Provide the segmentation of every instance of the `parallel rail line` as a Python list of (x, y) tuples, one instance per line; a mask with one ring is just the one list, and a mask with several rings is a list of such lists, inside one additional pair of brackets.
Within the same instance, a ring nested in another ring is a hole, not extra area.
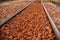
[(46, 13), (51, 24), (54, 32), (57, 38), (57, 40), (60, 40), (60, 33), (58, 29), (57, 28), (57, 27), (51, 17), (49, 13), (44, 4), (42, 0), (41, 1), (42, 5)]
[[(51, 24), (54, 32), (58, 40), (60, 40), (60, 33), (57, 28), (54, 22), (49, 14), (49, 13), (46, 8), (42, 0), (41, 1), (41, 3), (43, 8), (46, 13)], [(34, 2), (32, 2), (30, 3), (23, 8), (14, 13), (14, 15), (9, 16), (9, 17), (1, 22), (0, 23), (0, 29), (2, 25), (3, 25), (8, 21), (14, 17), (18, 14), (19, 14), (19, 12), (23, 11), (25, 9), (30, 5)]]
[[(21, 9), (15, 12), (15, 13), (4, 20), (0, 22), (0, 26), (2, 26), (3, 25), (8, 21), (14, 17), (18, 14), (20, 13), (18, 12), (21, 12), (25, 9), (30, 5), (34, 2), (32, 2), (28, 4)], [(0, 27), (0, 28), (1, 28), (2, 27)]]

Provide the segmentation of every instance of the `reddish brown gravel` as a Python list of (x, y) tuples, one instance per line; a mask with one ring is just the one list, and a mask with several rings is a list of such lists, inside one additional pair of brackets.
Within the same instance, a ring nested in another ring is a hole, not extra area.
[(8, 17), (12, 15), (17, 11), (21, 9), (25, 6), (30, 3), (29, 1), (25, 2), (21, 1), (23, 2), (17, 2), (17, 3), (6, 6), (0, 7), (0, 21), (2, 21), (6, 19)]
[(58, 29), (60, 32), (60, 10), (56, 7), (55, 7), (50, 4), (45, 2), (45, 5), (48, 11), (52, 18)]
[(53, 29), (52, 29), (46, 14), (44, 11), (40, 2), (35, 2), (25, 10), (23, 11), (15, 17), (8, 22), (4, 25), (2, 26), (0, 34), (1, 34), (0, 38), (2, 39), (0, 40), (56, 40), (56, 37), (53, 31)]

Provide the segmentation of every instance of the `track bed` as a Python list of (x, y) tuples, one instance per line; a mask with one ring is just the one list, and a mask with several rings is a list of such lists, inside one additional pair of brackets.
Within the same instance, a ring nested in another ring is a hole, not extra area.
[(35, 3), (31, 3), (33, 4), (31, 5), (24, 10), (13, 18), (5, 24), (2, 26), (0, 34), (1, 34), (1, 40), (57, 40), (52, 28), (51, 27), (50, 23), (46, 14), (40, 2), (33, 2)]

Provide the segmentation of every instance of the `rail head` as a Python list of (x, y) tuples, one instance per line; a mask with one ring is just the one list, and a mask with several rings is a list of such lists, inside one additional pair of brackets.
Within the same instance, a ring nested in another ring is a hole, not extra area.
[(54, 32), (57, 38), (57, 40), (60, 40), (60, 33), (57, 27), (51, 17), (49, 13), (44, 4), (42, 0), (41, 1), (41, 5), (42, 3), (43, 8), (45, 11), (51, 24)]
[(11, 15), (5, 19), (1, 21), (0, 22), (0, 29), (2, 26), (3, 25), (7, 22), (18, 14), (19, 14), (19, 12), (23, 11), (25, 9), (33, 3), (34, 2), (31, 2), (25, 6), (21, 9), (17, 11), (12, 15)]

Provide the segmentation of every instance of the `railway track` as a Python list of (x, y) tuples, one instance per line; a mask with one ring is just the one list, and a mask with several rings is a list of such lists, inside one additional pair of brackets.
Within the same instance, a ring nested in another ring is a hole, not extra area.
[[(34, 2), (34, 3), (32, 3), (33, 4), (28, 7), (27, 8), (25, 7), (26, 9), (21, 11), (21, 14), (20, 11), (18, 13), (17, 15), (15, 14), (14, 17), (12, 16), (12, 17), (10, 17), (9, 19), (4, 22), (1, 25), (2, 28), (1, 28), (1, 38), (2, 38), (2, 40), (58, 40), (56, 39), (56, 36), (53, 29), (52, 28), (51, 24), (50, 23), (49, 19), (48, 19), (48, 16), (46, 14), (45, 10), (43, 9), (42, 4), (40, 2)], [(7, 22), (7, 21), (9, 21)], [(3, 24), (5, 24), (3, 25)], [(13, 17), (13, 18), (12, 17)], [(11, 18), (12, 18), (12, 19)], [(10, 19), (10, 20), (9, 20)], [(59, 39), (59, 38), (58, 39)]]
[[(9, 10), (8, 8), (7, 11), (4, 13), (3, 10), (2, 13), (0, 14), (1, 16), (0, 17), (1, 19), (0, 19), (0, 26), (1, 26), (5, 23), (10, 19), (29, 6), (30, 4), (32, 4), (32, 2), (27, 2), (25, 3), (23, 2), (23, 3), (19, 3), (20, 8), (17, 6), (18, 8), (13, 8)], [(20, 4), (22, 4), (23, 6), (20, 5)], [(18, 5), (17, 3), (16, 5)], [(10, 6), (12, 6), (11, 4)], [(15, 9), (14, 11), (13, 9)], [(10, 10), (12, 10), (12, 11), (10, 11)], [(9, 11), (11, 12), (9, 13)], [(8, 7), (9, 8), (9, 7)], [(6, 9), (5, 9), (6, 10)], [(18, 10), (17, 10), (18, 9)], [(7, 11), (8, 11), (8, 12)], [(2, 14), (3, 14), (3, 15)], [(3, 16), (3, 17), (2, 16)]]
[(57, 40), (60, 40), (60, 32), (57, 27), (53, 20), (52, 19), (52, 18), (45, 6), (42, 0), (41, 0), (43, 7), (44, 8), (49, 19), (51, 24), (56, 36), (57, 36)]

